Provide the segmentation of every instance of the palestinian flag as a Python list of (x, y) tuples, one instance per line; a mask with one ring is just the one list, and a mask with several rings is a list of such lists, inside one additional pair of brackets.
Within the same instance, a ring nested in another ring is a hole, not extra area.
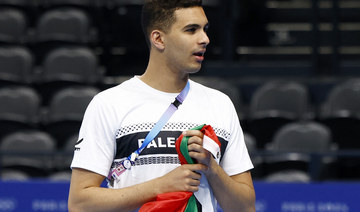
[[(199, 211), (196, 203), (200, 203), (192, 192), (171, 192), (157, 195), (156, 200), (145, 204), (140, 208), (139, 212), (201, 212), (201, 207)], [(216, 161), (219, 162), (220, 154), (220, 150), (221, 144), (218, 139), (215, 133), (210, 125), (201, 125), (191, 129), (192, 130), (200, 130), (204, 135), (203, 144), (204, 148), (211, 152), (215, 158)], [(188, 141), (190, 137), (184, 137), (182, 134), (176, 141), (175, 145), (179, 158), (181, 164), (195, 164), (194, 160), (189, 156), (188, 147)], [(205, 179), (207, 188), (208, 187), (207, 180)], [(202, 178), (206, 178), (203, 175)], [(204, 200), (207, 198), (203, 198)]]

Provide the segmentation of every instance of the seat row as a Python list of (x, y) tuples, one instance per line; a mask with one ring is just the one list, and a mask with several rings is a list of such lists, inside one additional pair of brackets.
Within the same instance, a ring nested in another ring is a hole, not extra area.
[(360, 166), (360, 151), (352, 149), (350, 150), (342, 150), (338, 148), (338, 144), (334, 142), (330, 128), (320, 122), (312, 121), (298, 121), (286, 124), (277, 130), (271, 142), (267, 144), (265, 149), (261, 150), (256, 147), (256, 140), (251, 134), (245, 133), (245, 141), (255, 167), (252, 171), (253, 176), (257, 179), (277, 177), (278, 175), (290, 177), (294, 174), (302, 173), (309, 177), (298, 179), (297, 177), (285, 179), (290, 182), (305, 181), (305, 182), (321, 180), (360, 180), (360, 172), (356, 171)]
[(1, 175), (5, 177), (5, 174), (11, 175), (20, 172), (24, 174), (23, 178), (32, 177), (39, 177), (41, 178), (46, 177), (58, 172), (69, 172), (70, 164), (72, 160), (75, 142), (77, 141), (77, 135), (75, 134), (67, 139), (64, 146), (60, 149), (56, 147), (57, 143), (53, 136), (45, 131), (37, 130), (23, 130), (11, 133), (4, 137), (0, 141), (0, 160), (1, 164), (0, 171)]
[[(257, 139), (257, 148), (264, 148), (266, 144), (270, 142), (278, 129), (285, 124), (297, 121), (310, 120), (321, 122), (330, 128), (334, 141), (338, 144), (340, 149), (345, 149), (360, 148), (360, 135), (359, 131), (360, 123), (359, 111), (360, 105), (360, 80), (355, 78), (340, 80), (328, 87), (324, 93), (321, 87), (311, 88), (304, 82), (288, 79), (278, 79), (266, 80), (255, 87), (251, 88), (251, 92), (245, 90), (244, 82), (237, 87), (236, 81), (227, 80), (223, 81), (212, 82), (206, 78), (200, 78), (199, 82), (206, 81), (210, 87), (216, 88), (229, 95), (236, 107), (243, 130), (250, 133)], [(323, 92), (321, 100), (314, 101), (314, 93)], [(248, 100), (244, 101), (246, 94)]]
[(73, 134), (78, 132), (81, 124), (82, 118), (87, 106), (95, 94), (99, 93), (99, 89), (94, 87), (81, 87), (70, 87), (62, 89), (55, 93), (47, 106), (43, 105), (39, 94), (34, 89), (27, 87), (8, 87), (0, 89), (0, 126), (0, 137), (4, 137), (13, 132), (24, 130), (42, 130), (51, 134), (54, 138), (56, 142), (56, 147), (61, 148), (63, 147), (66, 140)]
[[(360, 174), (359, 169), (360, 165), (360, 151), (354, 151), (348, 152), (339, 150), (336, 145), (332, 140), (331, 132), (326, 126), (320, 123), (312, 121), (301, 121), (288, 124), (279, 129), (271, 143), (268, 144), (266, 150), (260, 150), (256, 148), (256, 140), (249, 134), (245, 132), (245, 141), (253, 163), (255, 168), (251, 171), (254, 179), (259, 180), (274, 181), (303, 182), (331, 180), (360, 180)], [(16, 174), (20, 171), (25, 175), (22, 177), (55, 177), (68, 176), (70, 163), (72, 159), (75, 143), (78, 138), (77, 132), (68, 138), (61, 149), (57, 148), (55, 139), (49, 133), (38, 130), (26, 130), (12, 133), (1, 139), (0, 144), (1, 176)], [(17, 175), (17, 178), (24, 179)]]
[(36, 55), (29, 49), (23, 46), (0, 46), (0, 82), (3, 84), (41, 84), (55, 82), (64, 82), (86, 84), (95, 84), (102, 81), (102, 77), (105, 76), (104, 69), (99, 63), (98, 57), (93, 50), (87, 47), (75, 46), (64, 46), (54, 49), (46, 54), (42, 60), (40, 65), (36, 65)]
[[(244, 102), (243, 96), (246, 92), (241, 92), (230, 80), (220, 81), (220, 78), (193, 77), (194, 80), (224, 92), (232, 99), (239, 116), (240, 121), (244, 130), (254, 135), (257, 141), (257, 148), (263, 148), (272, 139), (275, 131), (285, 124), (296, 121), (305, 120), (316, 120), (330, 127), (335, 141), (341, 149), (360, 148), (360, 143), (358, 142), (359, 134), (360, 83), (360, 79), (351, 79), (338, 83), (331, 88), (322, 102), (315, 105), (310, 101), (311, 95), (307, 87), (303, 84), (296, 81), (286, 80), (269, 80), (255, 88), (248, 102)], [(24, 127), (29, 124), (35, 126), (40, 123), (42, 127), (52, 126), (58, 136), (64, 135), (68, 127), (64, 127), (62, 133), (55, 128), (61, 129), (61, 125), (56, 127), (54, 123), (66, 120), (80, 122), (87, 105), (95, 94), (102, 90), (97, 87), (74, 84), (57, 89), (51, 95), (43, 97), (41, 92), (46, 93), (49, 87), (42, 87), (45, 91), (26, 86), (10, 86), (0, 87), (0, 114), (4, 124), (2, 128), (3, 134), (8, 130), (15, 127), (10, 127), (20, 121)]]

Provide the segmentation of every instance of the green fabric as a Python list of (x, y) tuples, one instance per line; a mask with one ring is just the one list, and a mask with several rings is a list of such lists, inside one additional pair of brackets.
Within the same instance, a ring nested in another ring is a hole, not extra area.
[(192, 195), (189, 199), (186, 207), (184, 212), (198, 212), (196, 200), (194, 195)]
[[(189, 165), (190, 164), (194, 164), (194, 163), (193, 159), (189, 156), (188, 147), (188, 143), (189, 137), (186, 137), (184, 136), (180, 144), (180, 149), (181, 153)], [(189, 198), (185, 211), (183, 212), (198, 212), (197, 206), (196, 199), (194, 195), (193, 195)], [(204, 124), (202, 125), (201, 125), (191, 129), (192, 130), (200, 130), (206, 125)]]
[[(180, 146), (180, 150), (182, 154), (188, 163), (189, 164), (194, 164), (194, 163), (193, 159), (189, 156), (188, 147), (188, 143), (189, 137), (186, 137), (184, 136), (181, 142)], [(191, 129), (192, 130), (201, 130), (205, 124), (201, 125)]]

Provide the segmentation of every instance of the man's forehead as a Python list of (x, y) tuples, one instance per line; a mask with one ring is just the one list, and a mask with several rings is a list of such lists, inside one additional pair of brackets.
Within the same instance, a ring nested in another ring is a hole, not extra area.
[(187, 25), (191, 24), (206, 25), (208, 22), (207, 18), (204, 11), (202, 7), (191, 7), (189, 8), (182, 8), (175, 11), (175, 15), (174, 13), (176, 19), (175, 24), (184, 27)]

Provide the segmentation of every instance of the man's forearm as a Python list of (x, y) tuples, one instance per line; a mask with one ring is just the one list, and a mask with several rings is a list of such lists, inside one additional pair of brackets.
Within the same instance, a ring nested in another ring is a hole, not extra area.
[(201, 176), (198, 172), (205, 171), (206, 166), (199, 164), (187, 164), (178, 167), (163, 176), (154, 179), (143, 183), (119, 189), (113, 189), (101, 188), (100, 185), (105, 177), (87, 170), (74, 168), (72, 174), (69, 198), (69, 210), (73, 212), (78, 211), (131, 211), (138, 208), (145, 203), (154, 199), (158, 194), (177, 191), (187, 191), (194, 192), (198, 190)]
[(217, 200), (222, 208), (226, 212), (255, 212), (255, 193), (252, 182), (250, 173), (248, 172), (233, 176), (228, 176), (222, 168), (213, 160), (210, 166), (208, 171), (206, 172), (206, 176)]
[(151, 181), (129, 187), (118, 189), (114, 189), (102, 188), (99, 186), (103, 180), (102, 176), (89, 172), (78, 169), (74, 169), (69, 196), (69, 211), (75, 212), (80, 211), (131, 211), (138, 208), (143, 204), (155, 198), (158, 193), (160, 193), (159, 179), (155, 179)]

